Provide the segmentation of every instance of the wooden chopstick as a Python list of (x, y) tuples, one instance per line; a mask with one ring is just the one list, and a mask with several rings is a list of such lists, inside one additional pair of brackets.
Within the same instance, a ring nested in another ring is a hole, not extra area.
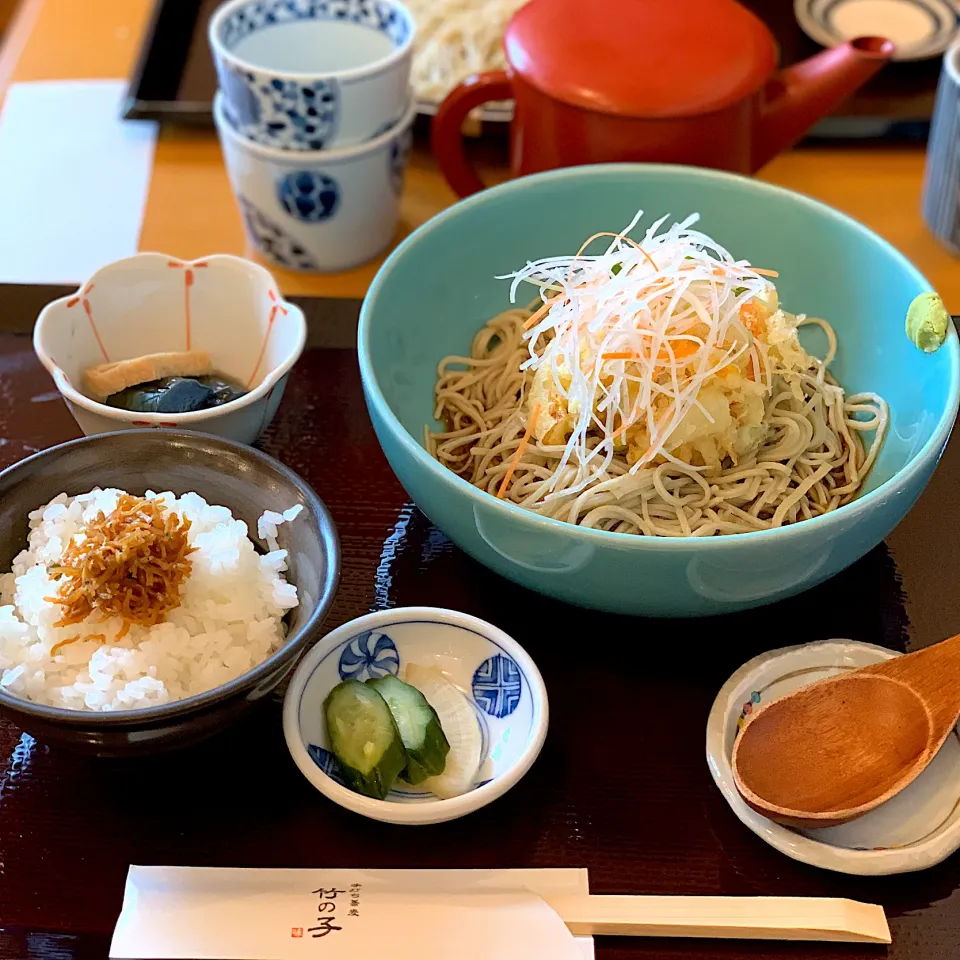
[(858, 943), (892, 943), (889, 929), (882, 906), (838, 898), (643, 896), (552, 896), (545, 898), (574, 935), (729, 938), (831, 941)]

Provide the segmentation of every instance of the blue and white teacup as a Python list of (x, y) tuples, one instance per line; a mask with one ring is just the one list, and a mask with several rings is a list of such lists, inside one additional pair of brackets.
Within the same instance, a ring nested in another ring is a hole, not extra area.
[(241, 134), (224, 114), (224, 94), (219, 91), (214, 100), (214, 114), (229, 178), (252, 245), (268, 260), (284, 268), (308, 272), (329, 272), (345, 270), (372, 259), (390, 245), (396, 232), (400, 199), (410, 146), (416, 105), (411, 93), (405, 114), (388, 131), (363, 144), (340, 149), (307, 152), (284, 150), (255, 143)]
[(405, 115), (415, 26), (411, 13), (396, 0), (231, 0), (217, 9), (209, 23), (209, 39), (223, 97), (223, 108), (234, 127), (246, 138), (263, 145), (290, 151), (312, 151), (355, 146), (380, 135)]
[(946, 52), (940, 77), (933, 120), (928, 144), (922, 203), (922, 215), (928, 227), (942, 243), (955, 253), (960, 254), (960, 43), (956, 43)]

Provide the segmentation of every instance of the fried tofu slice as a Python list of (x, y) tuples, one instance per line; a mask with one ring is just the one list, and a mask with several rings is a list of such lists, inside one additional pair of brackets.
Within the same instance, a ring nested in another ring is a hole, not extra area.
[(150, 354), (132, 359), (102, 364), (87, 369), (84, 373), (84, 382), (88, 392), (95, 399), (104, 399), (129, 387), (163, 378), (178, 376), (186, 377), (207, 375), (213, 371), (210, 355), (203, 351), (187, 351)]

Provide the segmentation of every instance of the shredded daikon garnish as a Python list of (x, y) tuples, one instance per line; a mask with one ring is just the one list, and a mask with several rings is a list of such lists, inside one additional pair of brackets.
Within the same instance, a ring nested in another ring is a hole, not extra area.
[[(544, 306), (524, 335), (529, 354), (521, 368), (548, 378), (554, 402), (540, 413), (532, 432), (540, 443), (551, 443), (550, 428), (565, 417), (563, 454), (554, 474), (554, 484), (570, 463), (576, 470), (575, 483), (564, 485), (563, 496), (583, 488), (605, 472), (615, 453), (631, 443), (631, 474), (655, 461), (681, 463), (688, 469), (704, 469), (672, 456), (674, 433), (691, 411), (698, 409), (711, 424), (714, 417), (702, 400), (702, 387), (739, 361), (761, 392), (769, 392), (772, 378), (762, 319), (777, 310), (776, 292), (767, 277), (772, 273), (736, 259), (709, 237), (690, 228), (699, 220), (696, 213), (660, 232), (668, 217), (657, 220), (638, 243), (627, 236), (643, 215), (641, 210), (620, 234), (599, 234), (586, 242), (577, 255), (538, 260), (501, 279), (512, 279), (511, 298), (516, 303), (518, 288), (526, 282), (538, 286)], [(584, 252), (597, 237), (613, 237), (602, 254)]]

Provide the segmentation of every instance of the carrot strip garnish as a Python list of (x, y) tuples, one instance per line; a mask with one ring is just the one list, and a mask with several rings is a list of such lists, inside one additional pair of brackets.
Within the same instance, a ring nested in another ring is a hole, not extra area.
[[(680, 360), (690, 357), (700, 349), (697, 344), (689, 340), (679, 340), (673, 346), (673, 359)], [(615, 351), (601, 354), (601, 360), (638, 360), (649, 359), (646, 355), (631, 351)], [(663, 363), (667, 362), (672, 358), (668, 352), (661, 350), (657, 357), (658, 362)]]
[(753, 267), (749, 268), (755, 273), (764, 276), (775, 278), (779, 277), (778, 271), (774, 270)]
[(523, 326), (524, 330), (529, 329), (538, 323), (552, 306), (553, 298), (547, 301), (539, 308), (524, 322)]
[(638, 245), (637, 244), (637, 249), (641, 254), (655, 270), (659, 270), (659, 268), (655, 262), (649, 254)]
[(587, 239), (581, 246), (576, 255), (577, 257), (581, 256), (583, 252), (592, 241), (601, 237), (607, 236), (619, 239), (633, 246), (650, 264), (656, 270), (660, 270), (655, 262), (643, 248), (631, 238), (617, 233), (605, 231), (596, 233)]
[(516, 450), (501, 484), (496, 494), (497, 498), (502, 499), (519, 463), (520, 460), (528, 444), (534, 425), (536, 419), (539, 414), (542, 405), (538, 403), (534, 408), (528, 419), (526, 428), (522, 438)]
[[(692, 341), (688, 340), (681, 340), (672, 345), (673, 354), (676, 359), (684, 359), (696, 353), (699, 349), (698, 345)], [(661, 352), (658, 356), (658, 360), (668, 360), (670, 356)]]
[[(581, 256), (583, 252), (589, 245), (592, 241), (601, 237), (605, 236), (618, 237), (618, 234), (610, 232), (599, 232), (594, 234), (585, 240), (577, 252), (576, 257)], [(629, 238), (621, 237), (621, 239), (627, 239)]]

